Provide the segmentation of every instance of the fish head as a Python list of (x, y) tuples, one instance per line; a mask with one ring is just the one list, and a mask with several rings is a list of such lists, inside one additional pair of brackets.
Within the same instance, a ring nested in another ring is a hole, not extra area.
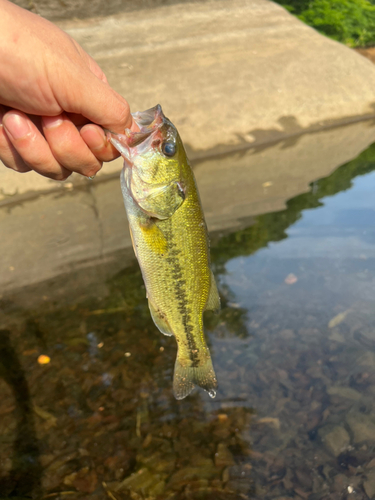
[(127, 188), (133, 198), (144, 211), (150, 215), (162, 218), (170, 216), (184, 201), (186, 194), (186, 167), (188, 163), (183, 144), (176, 128), (168, 118), (164, 116), (161, 106), (159, 105), (145, 111), (133, 113), (133, 118), (140, 130), (136, 132), (126, 129), (124, 134), (107, 133), (108, 138), (113, 145), (121, 154), (124, 160), (124, 177)]
[(136, 112), (132, 114), (134, 121), (139, 126), (139, 131), (136, 132), (126, 129), (124, 134), (119, 134), (109, 133), (109, 140), (113, 145), (121, 154), (124, 159), (125, 167), (135, 169), (144, 182), (154, 183), (158, 184), (176, 179), (181, 175), (181, 165), (186, 159), (186, 154), (180, 137), (176, 128), (168, 118), (164, 116), (161, 106), (158, 105), (150, 109), (140, 112)]

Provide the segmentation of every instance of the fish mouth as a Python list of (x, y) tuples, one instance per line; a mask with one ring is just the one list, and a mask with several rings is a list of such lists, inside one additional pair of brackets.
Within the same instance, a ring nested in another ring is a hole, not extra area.
[(160, 103), (155, 106), (147, 110), (143, 111), (139, 111), (132, 114), (134, 120), (140, 129), (143, 128), (156, 128), (154, 127), (164, 122), (164, 116)]
[(120, 153), (127, 162), (131, 164), (133, 156), (141, 154), (151, 148), (155, 148), (163, 141), (162, 128), (166, 123), (171, 123), (164, 115), (161, 107), (158, 103), (157, 105), (144, 111), (139, 111), (132, 114), (133, 119), (139, 128), (139, 132), (134, 132), (129, 129), (125, 129), (125, 134), (116, 134), (107, 130), (107, 138), (111, 143)]

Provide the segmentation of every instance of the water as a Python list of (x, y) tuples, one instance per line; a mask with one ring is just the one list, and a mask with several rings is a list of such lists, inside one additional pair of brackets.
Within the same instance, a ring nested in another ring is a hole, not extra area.
[[(171, 381), (176, 351), (175, 341), (158, 333), (150, 318), (140, 271), (127, 250), (117, 252), (117, 271), (109, 276), (104, 263), (24, 288), (21, 302), (11, 292), (2, 297), (0, 304), (6, 320), (0, 333), (0, 498), (145, 499), (281, 499), (368, 499), (375, 493), (375, 201), (375, 146), (371, 146), (354, 160), (337, 169), (327, 177), (313, 182), (308, 192), (290, 198), (284, 209), (243, 219), (237, 230), (219, 230), (211, 232), (213, 265), (222, 301), (221, 315), (206, 314), (205, 321), (211, 351), (220, 386), (214, 399), (202, 390), (179, 402), (173, 398)], [(85, 285), (88, 275), (95, 276), (95, 287), (92, 280)]]

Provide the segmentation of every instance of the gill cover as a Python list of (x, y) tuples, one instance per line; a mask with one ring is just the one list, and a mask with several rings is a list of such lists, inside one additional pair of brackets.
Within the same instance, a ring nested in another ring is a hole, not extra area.
[(185, 198), (185, 194), (182, 183), (178, 181), (173, 181), (168, 184), (156, 184), (144, 182), (140, 177), (135, 169), (126, 169), (124, 178), (127, 188), (131, 193), (134, 200), (137, 204), (148, 216), (160, 219), (166, 219), (172, 216), (181, 205)]

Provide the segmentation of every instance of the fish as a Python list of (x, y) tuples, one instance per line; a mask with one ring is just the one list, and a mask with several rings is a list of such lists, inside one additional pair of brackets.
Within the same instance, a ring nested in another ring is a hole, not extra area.
[(195, 178), (177, 129), (163, 113), (161, 105), (131, 115), (140, 129), (136, 132), (126, 129), (124, 134), (107, 133), (107, 137), (125, 160), (121, 175), (121, 187), (134, 251), (141, 269), (151, 316), (156, 326), (164, 335), (174, 336), (177, 342), (177, 352), (173, 380), (173, 394), (179, 401), (189, 395), (195, 386), (202, 387), (212, 398), (216, 395), (217, 381), (209, 349), (206, 342), (203, 324), (203, 312), (209, 309), (217, 313), (220, 309), (220, 299), (214, 276), (211, 269), (208, 233)]

